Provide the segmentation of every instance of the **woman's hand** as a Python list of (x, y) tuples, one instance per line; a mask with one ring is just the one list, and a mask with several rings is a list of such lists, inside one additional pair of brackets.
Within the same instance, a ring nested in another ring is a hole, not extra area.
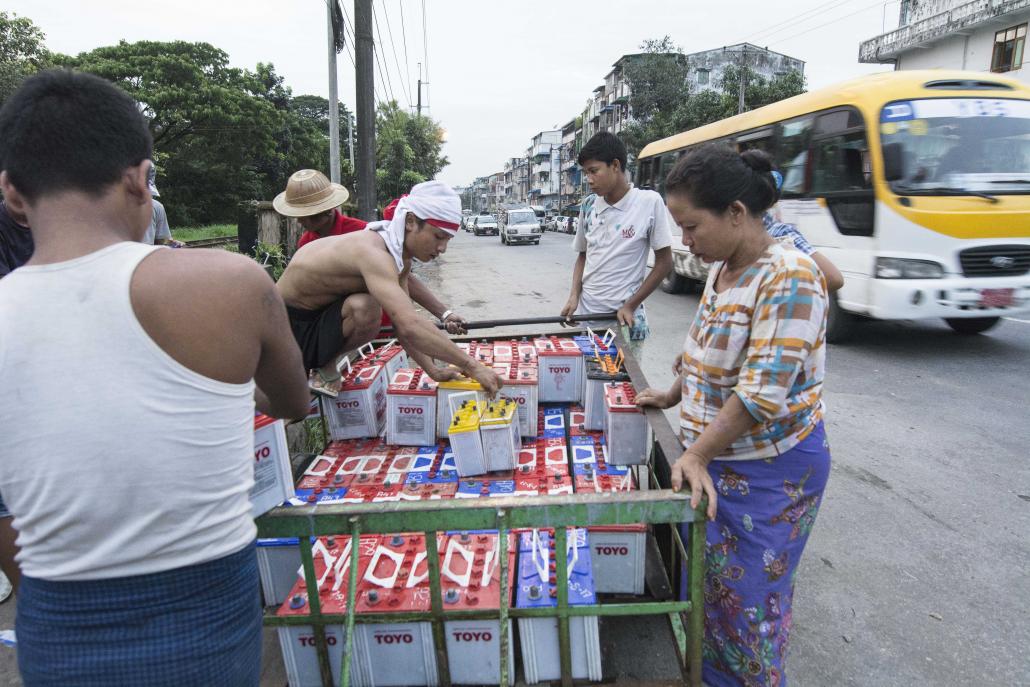
[(652, 388), (648, 388), (637, 394), (635, 404), (640, 407), (655, 407), (661, 409), (667, 409), (675, 405), (675, 402), (670, 400), (668, 392), (656, 390)]
[(716, 512), (717, 498), (715, 487), (707, 468), (708, 460), (702, 456), (689, 450), (684, 452), (672, 467), (671, 478), (673, 490), (677, 492), (681, 490), (685, 480), (691, 491), (691, 508), (697, 508), (703, 494), (708, 497), (708, 504), (706, 515), (709, 520), (714, 520)]

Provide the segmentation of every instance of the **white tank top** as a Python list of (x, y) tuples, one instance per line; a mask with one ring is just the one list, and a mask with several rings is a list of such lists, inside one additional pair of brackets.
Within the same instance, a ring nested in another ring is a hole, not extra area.
[(19, 268), (0, 281), (0, 494), (14, 517), (21, 570), (28, 576), (50, 580), (101, 579), (158, 572), (217, 559), (241, 549), (256, 536), (247, 495), (253, 482), (253, 383), (227, 384), (198, 374), (172, 359), (146, 334), (132, 310), (129, 287), (135, 268), (155, 247), (125, 241), (68, 262)]

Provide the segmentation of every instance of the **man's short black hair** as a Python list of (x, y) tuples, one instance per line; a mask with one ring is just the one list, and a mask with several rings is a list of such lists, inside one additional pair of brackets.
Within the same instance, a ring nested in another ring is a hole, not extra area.
[(619, 137), (610, 132), (603, 131), (592, 136), (580, 151), (576, 161), (581, 165), (590, 160), (600, 161), (610, 165), (615, 160), (619, 160), (623, 171), (625, 171), (627, 163), (627, 151), (625, 145)]
[(65, 70), (49, 70), (31, 77), (5, 102), (0, 112), (0, 169), (7, 171), (12, 185), (32, 203), (42, 195), (71, 190), (99, 195), (128, 168), (138, 165), (152, 156), (152, 139), (145, 121), (134, 101), (126, 92), (107, 81), (92, 75)]

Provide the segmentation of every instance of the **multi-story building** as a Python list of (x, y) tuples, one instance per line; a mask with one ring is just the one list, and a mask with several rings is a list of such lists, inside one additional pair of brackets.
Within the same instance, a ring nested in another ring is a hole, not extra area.
[(747, 67), (750, 72), (766, 79), (772, 79), (795, 71), (803, 75), (805, 62), (795, 58), (748, 43), (743, 43), (692, 53), (685, 56), (689, 67), (689, 78), (692, 92), (722, 89), (723, 75), (729, 66)]
[(529, 157), (531, 166), (530, 170), (529, 205), (556, 210), (558, 197), (561, 166), (560, 157), (562, 129), (540, 131), (532, 140)]
[(860, 43), (859, 61), (865, 63), (893, 63), (896, 69), (931, 69), (938, 68), (1001, 72), (1018, 79), (1030, 82), (1030, 68), (1026, 67), (1025, 51), (1030, 13), (1030, 0), (901, 0), (898, 29)]
[(581, 127), (582, 117), (577, 117), (566, 123), (562, 128), (562, 140), (560, 154), (560, 162), (561, 174), (559, 194), (560, 209), (577, 203), (581, 194), (580, 187), (582, 174), (577, 162), (578, 152), (582, 145)]
[(505, 172), (501, 171), (490, 175), (488, 182), (489, 200), (489, 209), (491, 213), (495, 213), (497, 209), (504, 201)]

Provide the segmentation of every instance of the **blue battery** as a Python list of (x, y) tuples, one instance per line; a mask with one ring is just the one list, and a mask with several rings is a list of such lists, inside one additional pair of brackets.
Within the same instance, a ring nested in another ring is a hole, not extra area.
[(579, 335), (572, 337), (585, 356), (594, 357), (596, 353), (603, 356), (615, 357), (618, 353), (618, 348), (613, 342), (604, 347), (600, 337), (593, 339), (588, 335)]
[(515, 494), (515, 484), (514, 480), (500, 480), (462, 479), (459, 484), (455, 498), (485, 498), (499, 496), (510, 496)]
[(543, 427), (539, 437), (542, 438), (564, 438), (565, 434), (565, 423), (564, 414), (567, 406), (564, 404), (559, 405), (555, 404), (549, 404), (542, 407), (543, 413)]
[(286, 505), (313, 505), (323, 503), (330, 503), (343, 499), (348, 491), (346, 487), (325, 487), (319, 489), (319, 493), (316, 494), (314, 488), (301, 489), (299, 488), (295, 490), (295, 497), (286, 503)]

